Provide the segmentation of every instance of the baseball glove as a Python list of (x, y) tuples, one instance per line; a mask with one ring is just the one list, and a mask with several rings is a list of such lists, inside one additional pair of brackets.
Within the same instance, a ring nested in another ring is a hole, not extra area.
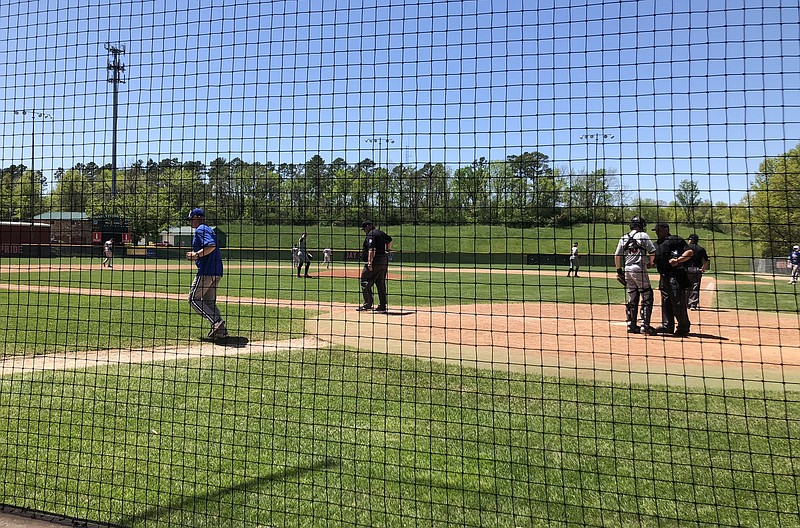
[(622, 286), (627, 287), (627, 284), (624, 270), (620, 268), (621, 269), (617, 269), (616, 278), (616, 279)]

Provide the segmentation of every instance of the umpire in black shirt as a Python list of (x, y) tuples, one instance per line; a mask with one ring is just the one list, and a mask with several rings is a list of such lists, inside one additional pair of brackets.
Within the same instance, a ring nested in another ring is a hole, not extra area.
[(691, 285), (688, 300), (688, 310), (698, 310), (702, 277), (709, 267), (709, 258), (706, 249), (699, 245), (699, 236), (694, 233), (688, 236), (688, 246), (693, 252), (693, 257), (686, 265), (687, 274)]
[(677, 337), (684, 337), (688, 335), (690, 328), (687, 307), (690, 284), (684, 264), (692, 259), (693, 253), (684, 239), (676, 235), (670, 234), (669, 224), (663, 223), (657, 223), (654, 230), (657, 236), (656, 247), (656, 266), (660, 274), (659, 288), (661, 296), (661, 305), (662, 325), (654, 330), (660, 334), (672, 334)]
[(388, 253), (391, 249), (393, 238), (375, 227), (371, 220), (365, 220), (361, 226), (366, 235), (363, 243), (362, 260), (365, 264), (361, 274), (361, 284), (364, 303), (356, 310), (360, 311), (371, 310), (373, 306), (373, 300), (372, 285), (376, 285), (380, 304), (373, 311), (381, 313), (387, 313), (387, 288), (386, 283), (388, 268)]

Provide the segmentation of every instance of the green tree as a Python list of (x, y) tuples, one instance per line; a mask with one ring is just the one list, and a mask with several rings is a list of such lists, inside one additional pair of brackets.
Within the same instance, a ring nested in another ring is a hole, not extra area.
[(749, 224), (750, 233), (764, 257), (785, 256), (787, 249), (800, 240), (800, 145), (779, 156), (765, 159), (759, 167), (759, 171), (748, 193), (742, 200), (741, 205), (746, 208), (746, 212), (741, 210), (737, 219), (741, 223)]
[(693, 223), (696, 210), (702, 204), (701, 193), (698, 183), (693, 180), (683, 180), (679, 183), (679, 187), (675, 194), (677, 205), (683, 214), (683, 218), (689, 223)]
[(459, 222), (465, 223), (487, 223), (489, 216), (488, 202), (489, 198), (489, 189), (488, 185), (490, 175), (489, 164), (485, 158), (481, 158), (473, 162), (470, 166), (457, 169), (454, 173), (451, 187), (455, 205), (457, 206)]
[(549, 163), (549, 157), (541, 152), (535, 151), (510, 156), (506, 159), (508, 170), (504, 177), (510, 176), (519, 178), (523, 184), (516, 192), (522, 191), (521, 198), (510, 197), (511, 207), (520, 206), (520, 220), (516, 219), (517, 214), (512, 210), (508, 211), (512, 216), (507, 221), (514, 225), (550, 225), (554, 223), (558, 213), (558, 207), (563, 189)]
[(45, 211), (45, 200), (43, 192), (45, 182), (40, 171), (32, 172), (23, 165), (13, 165), (0, 173), (0, 191), (2, 195), (0, 199), (0, 213), (12, 220), (19, 220), (30, 219)]
[(92, 192), (92, 185), (86, 175), (80, 171), (71, 169), (58, 176), (55, 187), (50, 195), (48, 200), (50, 210), (54, 211), (85, 212)]

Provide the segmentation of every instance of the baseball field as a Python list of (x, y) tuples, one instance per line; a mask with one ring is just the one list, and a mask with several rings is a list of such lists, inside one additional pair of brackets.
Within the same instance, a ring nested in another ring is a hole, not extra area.
[(116, 259), (113, 270), (102, 268), (98, 259), (58, 259), (0, 262), (0, 300), (7, 328), (0, 367), (0, 429), (7, 440), (0, 448), (4, 480), (0, 502), (118, 526), (586, 526), (797, 526), (799, 472), (795, 456), (800, 448), (800, 331), (796, 292), (780, 278), (733, 272), (707, 275), (699, 312), (691, 312), (692, 334), (686, 338), (628, 335), (624, 322), (624, 293), (607, 269), (583, 269), (576, 280), (557, 268), (492, 269), (391, 265), (389, 314), (359, 313), (359, 266), (336, 262), (331, 271), (314, 262), (313, 279), (297, 279), (288, 263), (227, 262), (219, 300), (231, 337), (217, 343), (202, 339), (207, 330), (185, 301), (194, 270), (189, 262)]

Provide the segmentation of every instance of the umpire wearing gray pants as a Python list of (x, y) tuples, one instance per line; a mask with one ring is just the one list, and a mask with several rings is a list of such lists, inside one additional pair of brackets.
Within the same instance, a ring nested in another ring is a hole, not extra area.
[(688, 247), (694, 252), (691, 260), (687, 262), (685, 268), (691, 285), (688, 300), (688, 310), (698, 310), (700, 297), (701, 283), (703, 275), (709, 268), (709, 258), (706, 250), (698, 244), (699, 238), (697, 234), (694, 233), (688, 236)]

